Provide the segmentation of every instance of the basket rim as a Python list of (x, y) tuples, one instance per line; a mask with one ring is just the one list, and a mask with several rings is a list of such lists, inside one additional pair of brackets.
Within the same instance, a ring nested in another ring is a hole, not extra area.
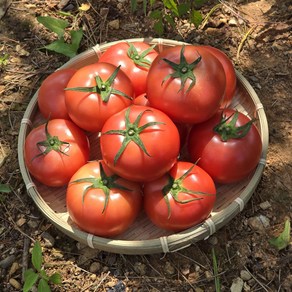
[[(269, 135), (268, 124), (264, 108), (257, 94), (248, 81), (238, 70), (235, 70), (237, 78), (248, 93), (254, 103), (258, 117), (260, 134), (262, 139), (262, 151), (260, 161), (252, 177), (246, 187), (237, 198), (230, 203), (227, 207), (213, 215), (200, 224), (178, 233), (153, 239), (143, 240), (132, 240), (112, 239), (96, 236), (83, 231), (61, 220), (51, 208), (46, 203), (37, 189), (24, 162), (24, 145), (26, 136), (32, 124), (30, 117), (37, 111), (37, 90), (29, 103), (23, 116), (20, 127), (18, 139), (18, 160), (21, 173), (24, 182), (28, 193), (42, 213), (48, 219), (61, 231), (70, 237), (87, 245), (93, 248), (115, 253), (126, 254), (148, 254), (173, 252), (187, 247), (196, 242), (207, 238), (226, 224), (242, 210), (251, 197), (257, 186), (260, 181), (266, 162), (269, 140)], [(125, 41), (132, 42), (142, 41), (150, 44), (165, 45), (177, 45), (184, 44), (188, 45), (190, 44), (167, 39), (155, 38), (132, 38), (134, 39), (121, 40), (100, 45), (98, 44), (90, 49), (74, 57), (58, 69), (69, 67), (75, 63), (100, 54), (104, 50), (114, 44)]]

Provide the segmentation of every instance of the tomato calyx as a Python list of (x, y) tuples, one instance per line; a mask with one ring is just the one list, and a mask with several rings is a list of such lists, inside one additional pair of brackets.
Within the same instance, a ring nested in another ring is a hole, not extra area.
[(133, 191), (115, 182), (119, 178), (120, 178), (118, 175), (114, 174), (110, 176), (107, 176), (101, 163), (99, 163), (100, 173), (100, 177), (96, 178), (96, 177), (81, 178), (71, 182), (72, 183), (89, 183), (91, 184), (87, 187), (85, 189), (82, 196), (82, 204), (84, 204), (85, 197), (89, 190), (94, 189), (100, 189), (104, 192), (105, 198), (105, 200), (102, 212), (103, 214), (109, 202), (110, 190), (114, 188), (121, 190), (129, 191)]
[(133, 44), (128, 42), (129, 48), (127, 52), (128, 57), (137, 65), (146, 68), (150, 68), (151, 62), (145, 58), (154, 48), (156, 46), (154, 45), (145, 50), (139, 54), (137, 50)]
[[(214, 132), (218, 134), (223, 142), (225, 142), (229, 140), (230, 139), (239, 139), (245, 137), (248, 133), (253, 123), (256, 119), (255, 118), (251, 120), (244, 125), (242, 126), (236, 127), (236, 123), (238, 119), (239, 113), (237, 110), (236, 112), (228, 117), (222, 113), (222, 115), (220, 123), (213, 128)], [(229, 124), (227, 122), (230, 120)]]
[(133, 98), (121, 91), (116, 89), (112, 86), (121, 66), (118, 66), (114, 71), (110, 77), (105, 81), (103, 81), (99, 75), (95, 77), (95, 79), (96, 85), (91, 87), (83, 87), (65, 88), (65, 90), (72, 91), (85, 92), (96, 93), (100, 95), (103, 102), (108, 102), (109, 99), (111, 94), (116, 94), (131, 100), (133, 100)]
[(151, 156), (148, 152), (143, 142), (140, 137), (140, 133), (144, 131), (145, 129), (155, 125), (164, 124), (166, 123), (161, 122), (156, 122), (158, 121), (149, 122), (141, 126), (139, 126), (140, 121), (144, 113), (147, 112), (152, 111), (147, 109), (140, 113), (139, 114), (134, 122), (130, 122), (129, 116), (130, 114), (131, 106), (126, 110), (125, 115), (125, 129), (123, 130), (110, 130), (106, 132), (102, 133), (102, 135), (121, 135), (125, 137), (119, 150), (115, 156), (114, 161), (114, 166), (130, 142), (133, 142), (140, 147), (145, 154), (151, 157)]
[(181, 176), (179, 178), (175, 179), (169, 174), (168, 175), (168, 183), (163, 187), (162, 191), (164, 199), (167, 205), (168, 211), (168, 220), (171, 216), (171, 208), (168, 196), (168, 194), (170, 194), (174, 200), (176, 202), (180, 204), (186, 204), (195, 201), (203, 199), (204, 198), (197, 198), (197, 197), (186, 200), (179, 200), (178, 196), (180, 192), (181, 193), (185, 193), (191, 195), (209, 195), (213, 196), (213, 194), (210, 194), (203, 192), (188, 189), (183, 186), (184, 179), (188, 176), (196, 164), (194, 164)]
[[(36, 143), (37, 147), (41, 153), (35, 156), (32, 160), (33, 160), (41, 156), (44, 156), (48, 154), (49, 152), (54, 151), (58, 152), (64, 155), (68, 156), (68, 154), (66, 153), (70, 146), (70, 143), (68, 142), (58, 140), (60, 139), (56, 136), (51, 136), (49, 132), (48, 131), (48, 125), (49, 121), (47, 121), (45, 125), (45, 128), (46, 140), (38, 142)], [(66, 148), (62, 149), (64, 145), (66, 146), (64, 147)]]
[(180, 92), (184, 87), (187, 80), (190, 78), (191, 82), (186, 92), (187, 93), (192, 89), (196, 82), (196, 78), (193, 71), (195, 67), (199, 64), (202, 58), (199, 54), (198, 58), (191, 63), (188, 63), (184, 55), (185, 46), (183, 44), (180, 54), (180, 61), (178, 64), (171, 61), (165, 58), (163, 58), (164, 61), (171, 66), (174, 71), (174, 72), (168, 75), (163, 79), (162, 84), (167, 80), (170, 78), (180, 78), (181, 80), (181, 86), (178, 92)]

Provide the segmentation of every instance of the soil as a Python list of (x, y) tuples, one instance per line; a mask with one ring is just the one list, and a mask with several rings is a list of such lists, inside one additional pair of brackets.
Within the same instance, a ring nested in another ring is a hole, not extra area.
[[(264, 107), (269, 125), (269, 147), (266, 167), (259, 185), (243, 211), (210, 238), (173, 253), (140, 256), (113, 254), (83, 246), (60, 232), (42, 214), (28, 195), (22, 180), (17, 158), (17, 141), (21, 120), (28, 103), (44, 78), (66, 62), (69, 58), (39, 48), (55, 40), (56, 36), (37, 22), (36, 16), (43, 15), (62, 17), (58, 12), (62, 7), (77, 17), (67, 16), (73, 27), (83, 27), (84, 34), (79, 53), (96, 44), (127, 38), (157, 36), (148, 17), (144, 16), (141, 9), (134, 14), (130, 12), (129, 1), (116, 1), (110, 0), (90, 1), (91, 7), (88, 11), (77, 14), (77, 1), (28, 1), (20, 0), (11, 2), (5, 14), (0, 21), (0, 114), (0, 183), (9, 184), (13, 192), (0, 194), (0, 291), (20, 291), (23, 286), (23, 271), (32, 266), (29, 251), (35, 240), (39, 240), (43, 246), (44, 267), (48, 274), (61, 273), (62, 282), (60, 286), (51, 285), (52, 291), (215, 291), (212, 248), (216, 253), (221, 291), (292, 291), (292, 244), (279, 251), (269, 244), (269, 239), (280, 234), (283, 230), (285, 220), (292, 218), (291, 200), (292, 196), (292, 142), (291, 119), (292, 106), (291, 47), (291, 18), (292, 6), (289, 0), (275, 1), (271, 0), (251, 1), (245, 0), (221, 1), (221, 6), (213, 13), (204, 27), (195, 28), (184, 21), (178, 21), (175, 29), (168, 29), (161, 37), (214, 46), (224, 51), (232, 60), (236, 68), (246, 77), (257, 93)], [(201, 12), (206, 15), (217, 2), (210, 1), (202, 6)], [(256, 224), (258, 218), (265, 219), (265, 224)], [(7, 63), (2, 61), (7, 53)]]

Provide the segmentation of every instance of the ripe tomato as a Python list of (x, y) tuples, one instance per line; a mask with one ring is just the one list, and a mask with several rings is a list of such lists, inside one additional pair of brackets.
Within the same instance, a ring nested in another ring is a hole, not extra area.
[(134, 95), (133, 87), (130, 80), (119, 68), (111, 64), (99, 62), (80, 68), (72, 77), (67, 85), (65, 101), (70, 118), (81, 128), (87, 131), (94, 132), (100, 131), (105, 121), (113, 114), (132, 104), (132, 99)]
[(144, 106), (132, 105), (109, 118), (105, 123), (101, 133), (100, 143), (102, 156), (109, 168), (120, 176), (133, 181), (137, 181), (141, 182), (153, 180), (167, 172), (173, 165), (176, 162), (179, 152), (180, 145), (178, 129), (168, 116), (162, 112), (156, 109)]
[(83, 165), (89, 160), (89, 142), (87, 137), (82, 130), (69, 120), (61, 119), (52, 119), (47, 124), (43, 124), (32, 130), (28, 135), (25, 142), (24, 154), (26, 165), (30, 173), (40, 182), (46, 185), (55, 187), (62, 186), (68, 183), (73, 174)]
[(150, 105), (165, 112), (172, 119), (177, 122), (186, 123), (200, 123), (210, 118), (219, 108), (224, 94), (226, 81), (223, 67), (217, 58), (205, 49), (199, 46), (189, 45), (187, 46), (177, 46), (166, 49), (159, 54), (152, 64), (148, 74), (146, 92)]
[(201, 222), (207, 218), (213, 208), (216, 198), (216, 189), (213, 180), (203, 169), (196, 165), (189, 162), (178, 161), (167, 174), (153, 181), (144, 184), (144, 208), (146, 213), (152, 222), (159, 227), (167, 230), (180, 231), (193, 226)]
[(236, 111), (232, 109), (219, 110), (209, 121), (193, 126), (189, 135), (188, 147), (191, 161), (198, 161), (198, 165), (208, 172), (215, 182), (224, 184), (237, 182), (248, 176), (254, 169), (258, 163), (261, 155), (262, 147), (261, 137), (256, 127), (250, 119), (242, 113)]
[(46, 119), (50, 118), (51, 119), (61, 118), (65, 119), (69, 119), (69, 117), (65, 103), (65, 93), (64, 89), (66, 88), (67, 84), (72, 76), (74, 75), (77, 70), (72, 68), (62, 69), (54, 72), (45, 79), (42, 83), (39, 90), (38, 95), (38, 103), (39, 109), (42, 114)]
[(68, 212), (71, 218), (82, 230), (99, 236), (112, 237), (123, 232), (133, 223), (141, 209), (142, 205), (142, 192), (139, 184), (120, 178), (108, 169), (103, 161), (94, 161), (86, 164), (77, 171), (71, 179), (67, 189), (66, 198)]
[(143, 93), (138, 96), (137, 95), (133, 101), (133, 104), (138, 105), (146, 106), (150, 106), (146, 93)]
[(131, 43), (125, 42), (120, 42), (108, 48), (100, 57), (99, 62), (103, 62), (110, 63), (116, 66), (121, 65), (121, 68), (131, 80), (134, 87), (135, 95), (137, 96), (145, 92), (146, 88), (146, 80), (150, 65), (155, 58), (158, 54), (154, 49), (147, 44), (143, 42), (135, 42)]
[(221, 107), (224, 108), (229, 106), (235, 93), (237, 81), (236, 76), (235, 70), (232, 62), (224, 52), (214, 47), (208, 46), (203, 46), (206, 50), (210, 51), (221, 63), (225, 72), (226, 80), (226, 87), (223, 99), (221, 103)]

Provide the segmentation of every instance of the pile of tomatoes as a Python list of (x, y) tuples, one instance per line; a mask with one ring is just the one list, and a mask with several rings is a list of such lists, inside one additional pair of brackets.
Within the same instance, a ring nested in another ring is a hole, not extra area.
[[(143, 209), (152, 222), (160, 228), (175, 231), (187, 229), (203, 221), (211, 214), (216, 198), (216, 189), (219, 184), (236, 183), (251, 174), (259, 161), (262, 149), (261, 138), (253, 120), (229, 107), (236, 90), (236, 74), (232, 63), (222, 51), (209, 46), (179, 45), (166, 48), (159, 52), (155, 47), (143, 42), (131, 42), (124, 41), (113, 45), (104, 52), (97, 62), (78, 69), (69, 68), (56, 71), (44, 80), (38, 92), (38, 107), (46, 122), (32, 130), (26, 138), (25, 149), (25, 162), (30, 173), (41, 183), (51, 187), (66, 186), (66, 204), (71, 219), (83, 230), (98, 236), (113, 237), (128, 229)], [(93, 147), (87, 138), (94, 133), (98, 147)]]

